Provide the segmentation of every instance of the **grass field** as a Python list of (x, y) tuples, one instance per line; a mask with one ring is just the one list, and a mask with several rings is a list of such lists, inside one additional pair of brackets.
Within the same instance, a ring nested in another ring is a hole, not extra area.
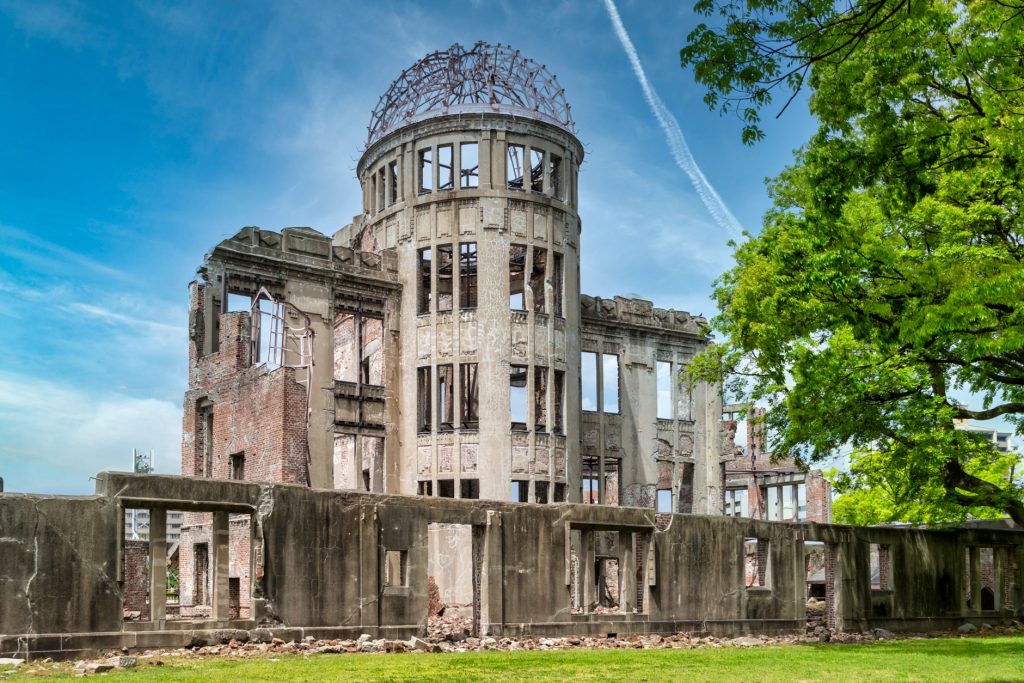
[[(903, 641), (885, 641), (844, 645), (801, 645), (743, 648), (676, 650), (579, 650), (429, 654), (270, 655), (258, 658), (232, 659), (220, 657), (184, 659), (163, 658), (164, 666), (154, 666), (141, 659), (137, 668), (102, 675), (101, 681), (419, 681), (423, 680), (464, 681), (560, 681), (566, 683), (586, 681), (772, 681), (824, 683), (834, 681), (942, 681), (967, 682), (1024, 681), (1024, 636), (1002, 636)], [(58, 671), (49, 670), (44, 677), (23, 670), (7, 679), (14, 681), (60, 680), (73, 677), (69, 664)]]

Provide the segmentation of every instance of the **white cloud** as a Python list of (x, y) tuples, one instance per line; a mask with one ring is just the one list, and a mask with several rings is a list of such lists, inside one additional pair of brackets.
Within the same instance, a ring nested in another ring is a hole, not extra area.
[(170, 402), (148, 398), (139, 399), (112, 393), (98, 394), (20, 374), (0, 371), (0, 431), (5, 435), (0, 449), (0, 476), (5, 477), (5, 491), (41, 493), (87, 494), (95, 490), (90, 478), (102, 470), (130, 470), (132, 448), (156, 451), (157, 472), (178, 473), (180, 460), (181, 407)]

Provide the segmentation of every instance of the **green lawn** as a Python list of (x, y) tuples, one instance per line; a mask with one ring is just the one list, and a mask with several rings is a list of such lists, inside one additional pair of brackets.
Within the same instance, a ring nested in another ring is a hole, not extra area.
[[(164, 658), (164, 666), (148, 665), (141, 659), (139, 668), (103, 675), (103, 681), (410, 681), (428, 680), (461, 681), (558, 681), (569, 683), (584, 681), (772, 681), (825, 683), (835, 681), (866, 683), (880, 680), (969, 682), (974, 681), (1024, 681), (1024, 636), (1002, 636), (905, 641), (886, 641), (845, 645), (814, 645), (682, 650), (581, 650), (431, 654), (268, 655), (260, 658), (232, 659), (213, 657), (198, 659)], [(24, 681), (54, 680), (52, 671), (44, 678), (24, 671), (9, 680)], [(70, 668), (64, 668), (59, 677), (71, 678)]]

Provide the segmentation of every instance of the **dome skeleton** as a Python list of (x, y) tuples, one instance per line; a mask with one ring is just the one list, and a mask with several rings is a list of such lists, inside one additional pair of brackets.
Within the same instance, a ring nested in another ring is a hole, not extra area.
[(481, 41), (467, 49), (456, 43), (446, 50), (431, 53), (406, 70), (393, 82), (372, 113), (368, 133), (368, 146), (403, 126), (428, 118), (447, 114), (495, 112), (540, 119), (574, 133), (574, 124), (564, 91), (552, 73), (507, 45), (492, 45)]

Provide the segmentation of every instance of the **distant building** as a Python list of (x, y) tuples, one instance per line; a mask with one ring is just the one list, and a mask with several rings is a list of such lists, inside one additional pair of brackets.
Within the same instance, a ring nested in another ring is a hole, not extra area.
[[(150, 519), (150, 511), (146, 509), (125, 509), (125, 540), (149, 541)], [(148, 474), (153, 472), (155, 461), (154, 451), (146, 452), (133, 448), (132, 461), (132, 468), (135, 473)], [(167, 515), (167, 540), (170, 545), (179, 541), (184, 516), (183, 512), (177, 511), (169, 511)]]

